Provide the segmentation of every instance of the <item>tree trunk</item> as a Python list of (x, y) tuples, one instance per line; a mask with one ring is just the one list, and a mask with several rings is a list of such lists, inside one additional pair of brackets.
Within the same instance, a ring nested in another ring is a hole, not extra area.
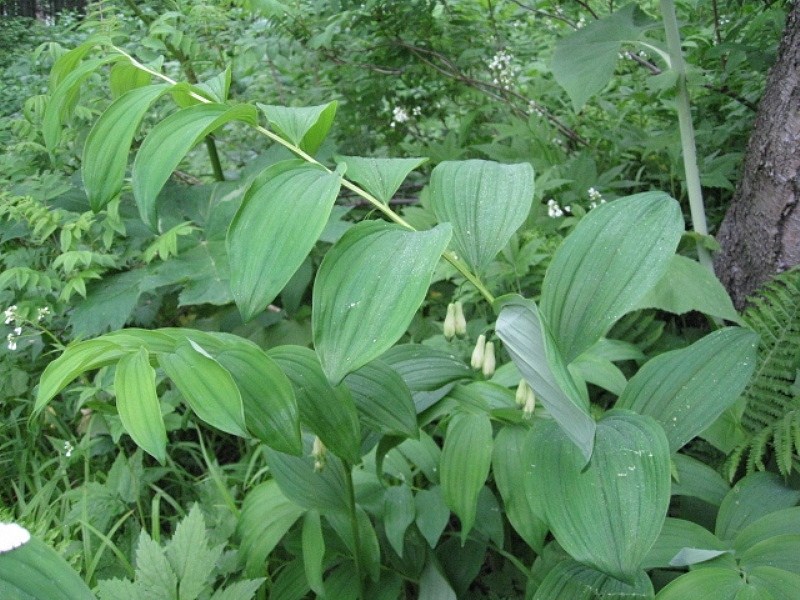
[(790, 10), (775, 64), (770, 72), (748, 145), (741, 179), (717, 236), (722, 248), (714, 260), (716, 273), (730, 293), (736, 306), (741, 309), (747, 297), (761, 284), (776, 274), (800, 263), (800, 213), (797, 209), (800, 193), (800, 2), (795, 2)]

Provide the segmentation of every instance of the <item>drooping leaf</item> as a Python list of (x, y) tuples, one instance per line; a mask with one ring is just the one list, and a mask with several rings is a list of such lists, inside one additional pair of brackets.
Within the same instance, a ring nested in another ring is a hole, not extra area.
[(662, 192), (647, 192), (608, 202), (589, 212), (557, 250), (548, 269), (542, 286), (541, 311), (567, 364), (600, 339), (620, 317), (634, 309), (639, 301), (663, 276), (676, 249), (683, 229), (682, 213), (677, 202)]
[(431, 488), (418, 491), (415, 496), (416, 515), (415, 523), (430, 547), (435, 548), (449, 520), (450, 511), (444, 501), (441, 487), (435, 486)]
[(626, 411), (609, 411), (598, 423), (595, 446), (591, 461), (586, 466), (584, 457), (554, 421), (546, 420), (537, 423), (534, 428), (535, 440), (531, 442), (529, 456), (531, 475), (536, 482), (534, 510), (542, 513), (557, 541), (576, 560), (621, 580), (632, 583), (663, 525), (670, 499), (670, 474), (669, 449), (666, 437), (660, 425), (651, 418)]
[(323, 142), (333, 122), (338, 103), (334, 101), (324, 105), (305, 107), (292, 107), (258, 104), (258, 106), (264, 113), (271, 126), (275, 128), (281, 136), (310, 154), (314, 154)]
[(406, 231), (384, 222), (364, 221), (350, 229), (327, 253), (318, 271), (314, 286), (312, 316), (314, 343), (324, 371), (332, 383), (337, 384), (348, 374), (381, 355), (404, 333), (427, 292), (434, 269), (450, 238), (450, 225), (441, 225), (432, 230), (421, 232)]
[(735, 402), (747, 384), (755, 367), (758, 335), (748, 329), (733, 327), (715, 331), (686, 348), (661, 354), (644, 365), (628, 383), (616, 406), (651, 416), (661, 424), (666, 432), (672, 453), (676, 451), (714, 422), (721, 414)]
[(448, 384), (462, 380), (472, 378), (472, 371), (464, 362), (453, 354), (421, 344), (400, 344), (390, 348), (381, 356), (381, 360), (399, 373), (404, 382), (412, 392), (434, 391)]
[(442, 493), (445, 503), (461, 520), (461, 539), (463, 544), (474, 524), (479, 493), (485, 482), (489, 472), (492, 452), (492, 427), (487, 414), (458, 413), (454, 415), (449, 423), (442, 453), (440, 466)]
[(163, 465), (165, 461), (167, 437), (155, 384), (155, 371), (150, 364), (149, 354), (144, 347), (137, 352), (126, 355), (119, 362), (116, 367), (114, 387), (118, 412), (123, 425), (135, 443), (158, 460)]
[(331, 386), (321, 369), (318, 358), (312, 350), (297, 346), (279, 346), (268, 351), (268, 356), (273, 359), (289, 378), (294, 388), (302, 422), (308, 426), (321, 440), (329, 450), (341, 458), (353, 464), (360, 460), (360, 449), (361, 435), (356, 407), (349, 389), (343, 384)]
[(340, 176), (317, 167), (292, 161), (287, 161), (270, 166), (248, 191), (231, 224), (227, 237), (228, 254), (231, 266), (231, 290), (244, 320), (249, 320), (265, 309), (287, 284), (315, 244), (327, 222), (339, 190)]
[(457, 600), (457, 596), (450, 584), (442, 572), (441, 567), (435, 559), (431, 558), (426, 565), (420, 578), (418, 600)]
[(247, 435), (242, 397), (230, 373), (197, 344), (191, 341), (179, 343), (174, 352), (158, 355), (158, 362), (175, 385), (190, 408), (205, 422), (225, 432), (244, 437)]
[(436, 166), (431, 175), (429, 199), (431, 207), (440, 223), (449, 222), (453, 227), (452, 248), (475, 270), (480, 274), (505, 246), (513, 234), (524, 222), (531, 208), (534, 186), (534, 171), (528, 163), (509, 165), (480, 160), (444, 162)]
[[(358, 531), (358, 544), (354, 537), (352, 515), (339, 512), (329, 512), (325, 514), (326, 519), (331, 525), (345, 544), (352, 555), (358, 555), (360, 562), (365, 573), (372, 581), (379, 581), (381, 564), (380, 559), (381, 553), (376, 531), (369, 517), (364, 509), (358, 506), (355, 513), (356, 526)], [(341, 596), (330, 590), (331, 597), (341, 598)]]
[(414, 438), (418, 437), (418, 427), (415, 408), (411, 393), (403, 380), (398, 373), (380, 360), (375, 360), (346, 376), (344, 382), (350, 390), (357, 409), (362, 419), (376, 431), (384, 435), (395, 435)]
[(310, 587), (317, 594), (324, 597), (325, 593), (323, 580), (324, 564), (324, 558), (326, 547), (321, 524), (320, 513), (314, 510), (309, 510), (304, 517), (301, 536), (304, 569)]
[(347, 177), (360, 185), (384, 204), (388, 204), (409, 173), (427, 161), (427, 158), (372, 158), (349, 156), (341, 156), (336, 159), (346, 164), (347, 168)]
[(135, 134), (144, 116), (154, 102), (169, 90), (169, 86), (163, 84), (143, 87), (131, 90), (117, 99), (105, 110), (89, 132), (84, 148), (82, 162), (82, 177), (91, 208), (97, 212), (119, 194), (122, 189), (130, 148)]
[(538, 398), (588, 461), (592, 453), (596, 425), (588, 411), (588, 403), (581, 395), (565, 364), (542, 316), (533, 301), (517, 298), (508, 301), (501, 310), (495, 327), (498, 337), (502, 340), (512, 359)]
[(231, 121), (240, 121), (251, 124), (256, 124), (256, 112), (253, 106), (244, 104), (231, 107), (226, 105), (210, 103), (197, 105), (182, 109), (155, 125), (146, 137), (134, 160), (132, 175), (133, 190), (142, 220), (155, 229), (157, 224), (156, 198), (171, 174), (189, 151), (208, 134)]
[(628, 584), (573, 560), (565, 560), (556, 565), (547, 575), (537, 590), (532, 600), (557, 600), (562, 598), (572, 600), (594, 600), (598, 598), (605, 600), (650, 600), (654, 598), (654, 590), (650, 579), (644, 571), (638, 571), (634, 584)]
[(592, 22), (584, 28), (559, 40), (554, 51), (551, 67), (556, 81), (567, 91), (576, 112), (580, 110), (588, 98), (601, 91), (612, 77), (623, 43), (637, 41), (648, 28), (649, 18), (637, 5), (632, 3), (604, 18)]
[(718, 279), (706, 268), (695, 261), (680, 255), (676, 255), (671, 258), (667, 269), (663, 276), (637, 304), (636, 309), (653, 308), (677, 314), (682, 314), (692, 311), (698, 311), (743, 325), (742, 319), (736, 311), (728, 293)]
[(730, 489), (729, 485), (717, 471), (704, 463), (690, 456), (678, 453), (673, 455), (672, 459), (677, 475), (677, 480), (672, 483), (672, 495), (690, 496), (698, 498), (715, 506), (719, 506)]
[(405, 534), (408, 527), (415, 521), (416, 511), (412, 492), (408, 485), (403, 484), (390, 487), (385, 491), (384, 502), (383, 523), (386, 536), (390, 544), (401, 559), (403, 555)]
[(115, 99), (130, 91), (147, 86), (151, 83), (152, 75), (131, 63), (121, 62), (114, 65), (109, 74), (109, 85), (112, 95)]
[(302, 507), (297, 505), (284, 495), (275, 480), (271, 479), (250, 490), (244, 500), (236, 529), (241, 540), (241, 551), (245, 557), (247, 574), (252, 576), (263, 572), (263, 567), (267, 557), (277, 545), (289, 529), (306, 510)]

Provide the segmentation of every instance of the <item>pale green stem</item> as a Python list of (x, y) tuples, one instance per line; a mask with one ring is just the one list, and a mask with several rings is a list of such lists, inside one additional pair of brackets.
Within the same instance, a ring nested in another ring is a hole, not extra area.
[(364, 600), (363, 577), (363, 569), (360, 555), (361, 549), (360, 536), (357, 517), (357, 507), (355, 499), (355, 493), (352, 475), (352, 466), (345, 462), (344, 467), (346, 478), (347, 501), (350, 515), (351, 527), (353, 538), (353, 557), (358, 588), (357, 600)]
[[(341, 185), (364, 199), (393, 222), (411, 231), (416, 229), (388, 206), (357, 185), (342, 177)], [(494, 297), (475, 273), (471, 272), (467, 265), (452, 251), (445, 251), (442, 256), (468, 280), (472, 283), (490, 304), (494, 302)], [(305, 151), (266, 128), (256, 125), (255, 130), (275, 142), (283, 146), (307, 162), (323, 168), (331, 174), (331, 170)], [(138, 61), (128, 53), (115, 46), (111, 46), (114, 50), (125, 56), (135, 67), (148, 73), (174, 86), (177, 82), (165, 75), (149, 68)], [(207, 104), (212, 101), (194, 92), (189, 92), (190, 96), (199, 102)]]
[[(695, 135), (691, 116), (690, 103), (686, 78), (686, 68), (682, 52), (679, 28), (675, 9), (674, 0), (661, 0), (660, 5), (665, 29), (667, 46), (670, 58), (671, 68), (677, 76), (676, 89), (676, 101), (679, 123), (687, 191), (693, 228), (699, 235), (708, 236), (708, 231), (697, 162)], [(701, 241), (697, 241), (698, 260), (713, 273), (713, 266), (710, 254)]]

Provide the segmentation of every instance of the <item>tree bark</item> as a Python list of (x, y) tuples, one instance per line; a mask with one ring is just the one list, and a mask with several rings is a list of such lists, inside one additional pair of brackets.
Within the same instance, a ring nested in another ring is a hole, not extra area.
[(717, 236), (721, 249), (715, 259), (715, 271), (729, 292), (737, 308), (743, 308), (747, 297), (772, 276), (800, 263), (800, 212), (797, 208), (800, 197), (800, 1), (794, 3), (790, 10), (775, 64), (770, 71), (746, 152), (742, 176)]

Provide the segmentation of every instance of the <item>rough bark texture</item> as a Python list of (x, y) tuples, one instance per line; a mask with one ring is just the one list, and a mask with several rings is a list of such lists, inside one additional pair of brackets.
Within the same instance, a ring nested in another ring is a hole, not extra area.
[(747, 297), (762, 283), (774, 275), (800, 263), (800, 211), (797, 204), (800, 199), (800, 0), (791, 7), (775, 65), (770, 72), (746, 153), (742, 178), (717, 236), (722, 248), (715, 260), (716, 273), (730, 293), (737, 307), (742, 308)]

